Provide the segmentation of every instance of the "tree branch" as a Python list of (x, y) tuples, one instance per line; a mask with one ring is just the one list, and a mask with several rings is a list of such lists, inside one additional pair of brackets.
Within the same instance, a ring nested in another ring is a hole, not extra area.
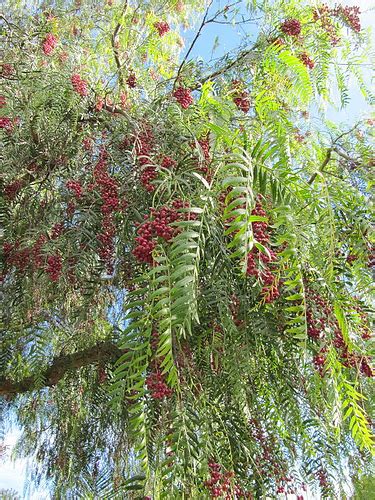
[(114, 361), (120, 357), (124, 352), (111, 342), (101, 342), (94, 346), (81, 351), (76, 352), (72, 354), (64, 355), (55, 358), (50, 366), (38, 377), (34, 376), (27, 377), (17, 382), (6, 378), (0, 377), (0, 395), (13, 395), (30, 391), (41, 388), (37, 384), (37, 379), (43, 378), (44, 382), (43, 387), (50, 387), (55, 385), (65, 376), (66, 372), (72, 369), (78, 369), (82, 367), (90, 365), (97, 362), (103, 362)]
[(353, 132), (360, 124), (360, 122), (356, 123), (351, 129), (347, 131), (342, 133), (332, 142), (332, 146), (329, 148), (327, 150), (326, 156), (323, 162), (318, 171), (313, 174), (307, 182), (310, 186), (313, 183), (317, 176), (319, 172), (323, 172), (326, 166), (329, 162), (331, 160), (331, 156), (333, 151), (340, 155), (341, 156), (343, 156), (343, 154), (338, 152), (336, 146), (341, 138)]
[(192, 42), (181, 63), (178, 69), (175, 79), (175, 85), (177, 81), (178, 82), (179, 77), (182, 70), (190, 54), (204, 27), (207, 23), (207, 18), (209, 11), (210, 8), (212, 4), (213, 0), (211, 0), (205, 12), (203, 19), (199, 28)]
[[(123, 81), (122, 70), (122, 66), (118, 49), (118, 44), (117, 46), (119, 33), (122, 27), (122, 26), (121, 22), (118, 22), (113, 33), (111, 37), (111, 43), (114, 55), (115, 61), (118, 71), (118, 75), (120, 85), (122, 85)], [(124, 4), (121, 16), (123, 17), (124, 16), (127, 9), (128, 4), (127, 0), (126, 0)]]

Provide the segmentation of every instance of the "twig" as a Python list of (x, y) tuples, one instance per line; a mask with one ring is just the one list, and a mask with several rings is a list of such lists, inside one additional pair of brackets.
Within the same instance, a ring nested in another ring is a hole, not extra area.
[[(350, 130), (342, 133), (333, 141), (331, 147), (327, 149), (326, 157), (325, 158), (320, 167), (318, 171), (313, 174), (307, 182), (310, 186), (313, 183), (319, 173), (323, 172), (326, 166), (329, 162), (331, 160), (331, 156), (333, 151), (343, 156), (343, 153), (338, 153), (337, 149), (335, 146), (341, 138), (353, 132), (360, 124), (360, 122), (359, 122), (353, 126)], [(348, 156), (347, 159), (349, 158)]]
[(181, 63), (179, 67), (175, 78), (175, 82), (174, 84), (175, 86), (179, 78), (181, 72), (185, 64), (201, 33), (204, 27), (207, 23), (207, 18), (209, 11), (210, 8), (214, 0), (210, 0), (210, 2), (205, 12), (203, 19), (199, 28), (192, 42)]

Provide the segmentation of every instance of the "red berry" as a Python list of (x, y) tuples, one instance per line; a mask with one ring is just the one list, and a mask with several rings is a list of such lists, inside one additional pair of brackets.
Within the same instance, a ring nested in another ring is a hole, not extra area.
[(282, 32), (288, 35), (293, 36), (298, 36), (301, 32), (301, 24), (299, 20), (295, 19), (287, 19), (281, 24), (280, 28)]

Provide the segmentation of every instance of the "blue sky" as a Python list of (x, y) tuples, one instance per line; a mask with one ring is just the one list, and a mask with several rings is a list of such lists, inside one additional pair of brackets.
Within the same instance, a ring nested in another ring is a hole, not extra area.
[[(202, 59), (206, 60), (211, 58), (211, 52), (216, 36), (220, 36), (220, 45), (214, 53), (214, 57), (218, 57), (228, 51), (236, 47), (240, 38), (238, 34), (242, 28), (223, 25), (213, 24), (207, 27), (200, 38), (192, 55), (195, 56), (200, 55)], [(26, 473), (27, 463), (27, 459), (17, 460), (13, 462), (8, 458), (4, 463), (0, 463), (0, 488), (11, 488), (19, 492), (22, 498), (33, 500), (42, 500), (50, 498), (46, 490), (40, 489), (33, 494), (23, 495)], [(336, 110), (332, 108), (327, 109), (327, 117), (336, 122), (343, 122), (354, 123), (360, 116), (368, 114), (370, 109), (353, 79), (350, 86), (351, 101), (347, 108), (343, 110)], [(375, 26), (375, 0), (348, 0), (344, 2), (338, 2), (347, 5), (359, 5), (363, 13), (361, 17), (363, 27), (366, 29), (371, 26)], [(13, 447), (19, 434), (18, 429), (7, 435), (4, 444), (9, 446), (9, 451)], [(188, 48), (195, 32), (191, 31), (185, 33), (186, 39), (186, 45)], [(220, 1), (215, 2), (222, 7), (226, 2)], [(315, 499), (314, 495), (309, 494), (306, 499)], [(213, 6), (212, 12), (216, 12)], [(374, 32), (372, 34), (375, 43)]]

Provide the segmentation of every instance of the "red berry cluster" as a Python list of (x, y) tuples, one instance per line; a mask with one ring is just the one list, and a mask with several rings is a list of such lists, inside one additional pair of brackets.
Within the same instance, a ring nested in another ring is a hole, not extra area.
[(56, 282), (58, 281), (61, 275), (62, 267), (62, 259), (60, 255), (56, 254), (57, 255), (52, 255), (47, 258), (47, 264), (46, 271), (49, 276), (51, 280), (51, 281)]
[(47, 236), (45, 235), (40, 235), (34, 245), (32, 249), (32, 256), (34, 268), (39, 269), (43, 267), (44, 263), (44, 258), (42, 254), (42, 248), (44, 244), (45, 244), (47, 240)]
[(5, 63), (1, 65), (0, 77), (6, 78), (13, 75), (15, 71), (13, 66), (11, 64)]
[(155, 189), (155, 185), (151, 182), (156, 179), (158, 175), (157, 172), (156, 166), (152, 165), (149, 166), (145, 167), (142, 172), (140, 178), (140, 180), (145, 189), (149, 192), (153, 192)]
[(137, 83), (137, 81), (136, 77), (134, 73), (131, 73), (128, 77), (126, 81), (127, 85), (131, 88), (135, 88)]
[(8, 132), (12, 132), (12, 131), (14, 127), (14, 122), (11, 118), (7, 117), (3, 116), (5, 117), (0, 117), (0, 129), (4, 129)]
[(82, 79), (80, 75), (76, 73), (72, 75), (71, 80), (71, 81), (74, 91), (83, 97), (88, 95), (88, 90), (87, 83), (86, 81)]
[(335, 46), (340, 41), (340, 37), (338, 36), (338, 32), (337, 27), (333, 24), (331, 19), (332, 11), (325, 3), (313, 11), (313, 19), (315, 22), (319, 21), (322, 28), (326, 32), (330, 39), (332, 45)]
[[(325, 340), (325, 327), (329, 327), (333, 334), (332, 344), (338, 352), (341, 358), (343, 365), (349, 368), (355, 368), (360, 370), (366, 377), (374, 377), (374, 372), (369, 363), (369, 358), (358, 353), (354, 352), (350, 352), (341, 332), (338, 322), (333, 313), (332, 306), (317, 292), (311, 289), (305, 282), (305, 291), (307, 306), (306, 316), (307, 320), (307, 332), (310, 338), (314, 340)], [(324, 347), (321, 350), (322, 353), (326, 352)], [(314, 362), (315, 365), (319, 370), (319, 366)]]
[(187, 109), (189, 107), (193, 104), (193, 98), (191, 94), (191, 90), (189, 88), (185, 88), (181, 86), (182, 87), (178, 87), (173, 93), (173, 96), (177, 101), (183, 109)]
[(150, 127), (146, 125), (141, 131), (138, 136), (135, 148), (136, 155), (138, 163), (143, 167), (143, 169), (140, 176), (140, 180), (145, 189), (149, 192), (155, 191), (155, 186), (151, 183), (157, 176), (157, 168), (153, 163), (150, 157), (154, 144), (154, 138)]
[(362, 332), (361, 336), (363, 340), (367, 340), (371, 338), (372, 334), (371, 330), (368, 324), (368, 318), (366, 314), (361, 308), (359, 305), (354, 305), (354, 309), (356, 310), (359, 315), (361, 322), (361, 332)]
[(203, 161), (201, 161), (200, 160), (198, 169), (206, 178), (206, 179), (210, 181), (211, 179), (212, 173), (210, 169), (211, 158), (210, 149), (210, 142), (209, 137), (208, 135), (198, 140), (198, 143), (203, 154)]
[(133, 249), (133, 254), (139, 262), (151, 264), (153, 263), (152, 252), (156, 246), (158, 238), (161, 238), (168, 242), (177, 234), (178, 229), (169, 225), (181, 219), (183, 215), (188, 219), (192, 219), (195, 214), (186, 213), (182, 214), (178, 211), (182, 208), (187, 208), (190, 204), (181, 200), (175, 200), (172, 204), (172, 208), (167, 207), (165, 206), (160, 208), (159, 210), (151, 209), (151, 217), (144, 215), (145, 221), (140, 225), (139, 225), (137, 233), (138, 235), (135, 239), (137, 246)]
[(52, 240), (59, 238), (59, 237), (62, 233), (64, 229), (64, 227), (62, 223), (57, 223), (52, 226), (51, 235), (51, 239), (54, 239)]
[(101, 232), (97, 235), (97, 239), (100, 244), (99, 253), (100, 260), (106, 264), (108, 274), (112, 274), (114, 269), (113, 263), (114, 243), (114, 238), (116, 234), (116, 228), (113, 219), (110, 215), (105, 215), (102, 221)]
[(96, 99), (95, 106), (95, 110), (96, 112), (100, 112), (103, 108), (105, 103), (104, 99), (100, 96), (97, 96)]
[(14, 200), (19, 192), (23, 186), (23, 184), (22, 180), (16, 180), (4, 186), (4, 196), (10, 201)]
[(44, 54), (47, 55), (51, 55), (52, 51), (53, 52), (57, 45), (58, 41), (56, 37), (51, 33), (48, 33), (44, 39), (42, 46)]
[(82, 197), (83, 191), (82, 186), (79, 181), (69, 180), (66, 183), (66, 188), (73, 192), (76, 197), (78, 199)]
[(243, 113), (248, 113), (250, 106), (250, 99), (249, 92), (243, 88), (243, 82), (236, 80), (232, 80), (233, 96), (233, 101), (239, 110), (240, 109)]
[(317, 473), (317, 479), (319, 480), (319, 484), (321, 488), (326, 488), (329, 486), (326, 472), (321, 469)]
[(233, 471), (221, 472), (222, 468), (221, 465), (211, 460), (208, 464), (210, 475), (210, 479), (205, 481), (204, 484), (209, 491), (211, 498), (216, 498), (223, 497), (227, 500), (230, 500), (242, 498), (253, 498), (251, 493), (245, 491), (237, 485), (233, 484), (235, 475)]
[(358, 255), (352, 254), (353, 253), (349, 253), (346, 259), (346, 261), (348, 264), (352, 264), (354, 262), (359, 259)]
[(166, 397), (170, 397), (173, 393), (172, 391), (165, 382), (165, 378), (160, 369), (157, 368), (149, 374), (146, 379), (146, 383), (147, 387), (150, 392), (152, 399), (162, 399)]
[(150, 157), (154, 144), (154, 139), (153, 134), (151, 128), (147, 125), (145, 125), (140, 132), (137, 137), (135, 147), (135, 151), (138, 163), (141, 165), (149, 165), (151, 162)]
[(155, 21), (154, 26), (158, 32), (160, 37), (164, 36), (166, 33), (170, 31), (170, 28), (168, 23), (166, 22), (156, 22)]
[(6, 100), (5, 96), (1, 95), (0, 96), (0, 109), (6, 106)]
[[(247, 274), (258, 278), (262, 284), (261, 294), (265, 302), (268, 303), (272, 302), (279, 297), (278, 281), (272, 271), (272, 264), (278, 259), (275, 253), (272, 249), (268, 249), (269, 255), (259, 251), (255, 246), (247, 257)], [(270, 235), (267, 230), (268, 226), (267, 222), (258, 221), (252, 223), (254, 237), (256, 241), (264, 245), (268, 245), (270, 241)], [(252, 215), (257, 215), (263, 217), (267, 216), (259, 198), (254, 209), (252, 211)]]
[(342, 19), (353, 31), (357, 32), (361, 32), (361, 24), (359, 14), (360, 16), (360, 7), (356, 6), (346, 6), (338, 5), (332, 11), (334, 15)]
[(324, 339), (325, 335), (325, 328), (330, 325), (329, 318), (332, 313), (332, 308), (324, 298), (316, 291), (305, 285), (305, 293), (307, 306), (306, 310), (307, 328), (307, 332), (309, 337), (314, 340)]
[(102, 205), (101, 208), (101, 212), (105, 215), (110, 214), (119, 209), (120, 201), (119, 203), (118, 182), (108, 174), (107, 165), (108, 154), (104, 147), (100, 152), (99, 159), (94, 169), (94, 178), (96, 186), (98, 186), (100, 193)]
[(18, 241), (14, 244), (9, 242), (5, 242), (3, 246), (4, 259), (9, 266), (14, 266), (20, 271), (24, 271), (30, 262), (31, 255), (30, 248), (26, 247), (20, 249), (20, 242)]
[(94, 142), (92, 137), (88, 136), (83, 139), (82, 144), (83, 148), (87, 151), (92, 151), (93, 145)]
[(260, 420), (256, 418), (252, 418), (249, 422), (250, 431), (253, 438), (259, 446), (261, 451), (255, 458), (255, 462), (258, 473), (262, 475), (262, 477), (275, 478), (278, 485), (281, 486), (281, 483), (287, 483), (292, 482), (290, 478), (286, 477), (285, 472), (282, 467), (277, 458), (277, 454), (275, 452), (276, 445), (274, 437), (268, 434), (266, 430), (263, 429)]
[(161, 167), (168, 169), (174, 168), (177, 166), (177, 162), (169, 156), (164, 156), (161, 162)]
[(287, 19), (281, 24), (280, 28), (283, 33), (287, 35), (294, 36), (298, 36), (301, 32), (301, 24), (299, 20), (295, 19)]
[[(152, 398), (155, 399), (162, 399), (166, 397), (170, 397), (172, 395), (172, 391), (165, 382), (165, 378), (160, 367), (160, 363), (162, 362), (163, 358), (155, 359), (150, 363), (151, 371), (146, 379), (146, 384)], [(151, 336), (151, 348), (153, 352), (154, 356), (157, 350), (159, 343), (159, 335), (157, 330), (153, 330)]]
[(99, 158), (93, 172), (95, 184), (99, 189), (101, 200), (101, 211), (103, 215), (101, 231), (97, 236), (97, 240), (100, 243), (99, 254), (100, 259), (106, 264), (108, 273), (113, 274), (113, 263), (114, 241), (116, 230), (113, 214), (120, 209), (120, 203), (118, 189), (118, 183), (108, 173), (107, 167), (108, 153), (103, 146), (100, 151)]
[(315, 67), (315, 63), (314, 62), (306, 52), (304, 52), (298, 55), (299, 58), (305, 66), (309, 68), (309, 69), (313, 69)]
[(327, 351), (326, 348), (321, 348), (323, 349), (320, 349), (319, 353), (314, 356), (313, 359), (313, 363), (316, 369), (319, 373), (322, 378), (324, 375), (324, 366), (326, 361), (326, 357), (325, 355)]

